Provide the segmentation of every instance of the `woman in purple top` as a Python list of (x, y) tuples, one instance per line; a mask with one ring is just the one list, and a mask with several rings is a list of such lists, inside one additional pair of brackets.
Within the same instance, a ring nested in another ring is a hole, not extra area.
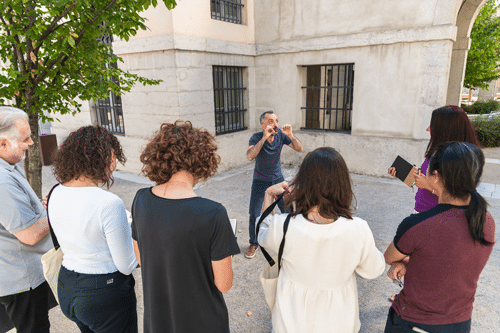
[[(426, 130), (430, 133), (430, 140), (425, 155), (425, 159), (420, 169), (420, 173), (415, 175), (415, 184), (418, 188), (415, 198), (414, 214), (429, 210), (437, 205), (438, 199), (427, 182), (426, 177), (429, 161), (439, 145), (445, 142), (451, 141), (468, 142), (480, 147), (476, 134), (468, 117), (464, 110), (457, 106), (450, 105), (433, 110), (430, 125)], [(396, 168), (389, 168), (388, 173), (396, 178)]]
[[(429, 161), (439, 145), (445, 142), (451, 141), (466, 142), (471, 143), (479, 147), (480, 145), (472, 125), (467, 115), (463, 109), (457, 106), (451, 105), (436, 109), (432, 112), (431, 121), (429, 127), (425, 130), (430, 133), (430, 138), (425, 155), (425, 159), (420, 169), (419, 174), (415, 173), (415, 184), (418, 188), (415, 198), (414, 214), (423, 212), (435, 207), (438, 203), (438, 198), (428, 183), (426, 177)], [(389, 168), (388, 173), (396, 178), (396, 168)], [(395, 295), (389, 297), (389, 301), (394, 302)], [(391, 270), (387, 273), (390, 274)]]

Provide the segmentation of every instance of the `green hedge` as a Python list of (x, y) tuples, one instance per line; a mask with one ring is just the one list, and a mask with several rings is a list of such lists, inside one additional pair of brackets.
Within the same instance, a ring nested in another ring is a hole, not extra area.
[(489, 114), (490, 112), (500, 110), (500, 101), (492, 99), (489, 100), (485, 101), (481, 101), (479, 100), (470, 105), (468, 105), (462, 104), (461, 106), (467, 114)]
[(486, 117), (477, 117), (471, 121), (476, 133), (482, 147), (500, 147), (500, 115), (496, 116)]

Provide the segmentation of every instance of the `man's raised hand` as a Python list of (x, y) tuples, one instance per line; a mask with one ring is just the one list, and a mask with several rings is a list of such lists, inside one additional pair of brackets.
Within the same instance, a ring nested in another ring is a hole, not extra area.
[(271, 136), (276, 134), (276, 133), (273, 127), (268, 125), (263, 131), (263, 135), (265, 139), (269, 138)]
[(282, 126), (281, 131), (290, 138), (294, 137), (293, 136), (292, 130), (292, 126), (290, 124), (286, 124)]

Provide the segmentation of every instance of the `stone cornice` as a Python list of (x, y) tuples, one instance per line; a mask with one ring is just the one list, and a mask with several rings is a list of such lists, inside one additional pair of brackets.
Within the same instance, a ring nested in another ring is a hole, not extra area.
[(380, 32), (370, 32), (337, 36), (332, 36), (312, 38), (307, 38), (273, 43), (259, 44), (256, 45), (256, 55), (262, 55), (281, 53), (293, 53), (303, 51), (314, 51), (353, 47), (358, 47), (378, 45), (400, 43), (419, 42), (437, 40), (450, 40), (455, 41), (457, 28), (451, 25), (436, 26), (420, 28), (391, 30)]
[(369, 32), (337, 36), (306, 38), (260, 44), (249, 44), (212, 39), (177, 35), (165, 35), (125, 41), (118, 41), (113, 43), (113, 49), (116, 55), (172, 50), (196, 51), (236, 55), (251, 56), (308, 51), (316, 51), (333, 49), (401, 43), (422, 42), (440, 40), (456, 40), (457, 27), (452, 25), (442, 25), (436, 26), (419, 28), (391, 30), (380, 32)]
[(120, 55), (160, 51), (175, 50), (196, 51), (249, 56), (255, 56), (255, 45), (205, 38), (194, 37), (169, 34), (171, 35), (164, 35), (126, 41), (118, 41), (113, 43), (113, 50), (115, 54)]

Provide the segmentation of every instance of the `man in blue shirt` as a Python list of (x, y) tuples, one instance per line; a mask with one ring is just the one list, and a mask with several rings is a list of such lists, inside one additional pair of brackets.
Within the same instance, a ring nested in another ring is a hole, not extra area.
[[(249, 226), (250, 244), (245, 255), (249, 259), (253, 258), (258, 247), (258, 243), (255, 229), (256, 219), (260, 215), (266, 189), (270, 186), (284, 181), (281, 169), (281, 163), (280, 156), (283, 145), (288, 145), (297, 152), (301, 152), (303, 148), (301, 143), (293, 134), (291, 125), (286, 124), (280, 130), (278, 126), (278, 118), (273, 111), (266, 111), (260, 117), (262, 132), (254, 133), (249, 141), (249, 147), (247, 151), (247, 157), (249, 161), (256, 160), (255, 165), (251, 193), (249, 213)], [(284, 205), (282, 200), (278, 205), (281, 211), (284, 212)]]
[[(20, 332), (49, 332), (50, 325), (48, 315), (50, 289), (43, 275), (41, 256), (53, 247), (49, 234), (49, 228), (45, 209), (27, 181), (23, 171), (18, 163), (24, 159), (26, 150), (33, 145), (28, 117), (24, 111), (10, 107), (0, 107), (0, 201), (2, 206), (0, 210), (0, 316), (3, 321), (0, 325), (0, 329), (13, 326)], [(9, 318), (10, 322), (6, 322), (5, 315)]]

